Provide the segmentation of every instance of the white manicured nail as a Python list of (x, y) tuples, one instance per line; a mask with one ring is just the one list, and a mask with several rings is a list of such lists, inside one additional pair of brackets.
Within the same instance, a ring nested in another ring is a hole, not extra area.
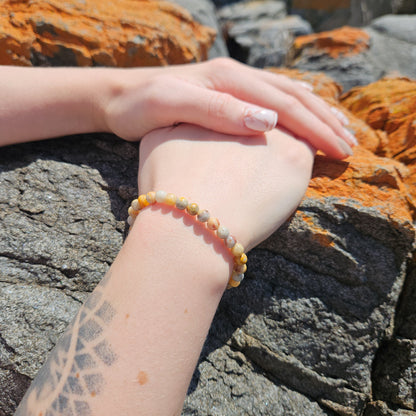
[(331, 111), (344, 126), (349, 125), (349, 119), (343, 114), (341, 110), (340, 110), (335, 107), (330, 107), (330, 109)]
[(264, 132), (272, 130), (276, 125), (278, 119), (278, 115), (275, 111), (263, 109), (255, 108), (250, 108), (245, 111), (244, 118), (244, 123), (247, 128), (260, 132)]
[(359, 144), (356, 138), (348, 129), (344, 128), (345, 135), (347, 140), (349, 141), (351, 145), (353, 145), (357, 146)]
[(295, 81), (303, 87), (309, 90), (309, 91), (313, 91), (314, 90), (314, 86), (311, 84), (307, 82), (303, 81)]

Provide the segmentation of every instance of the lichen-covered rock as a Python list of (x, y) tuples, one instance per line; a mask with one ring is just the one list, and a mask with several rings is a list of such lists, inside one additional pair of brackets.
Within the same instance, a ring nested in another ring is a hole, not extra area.
[[(413, 197), (416, 198), (416, 81), (404, 78), (386, 78), (367, 86), (353, 89), (342, 98), (342, 104), (354, 114), (374, 129), (384, 132), (388, 139), (381, 142), (376, 152), (400, 161), (408, 166), (410, 173), (405, 180)], [(367, 147), (366, 140), (361, 140), (362, 145)]]
[(295, 47), (297, 55), (290, 66), (306, 71), (324, 72), (342, 85), (346, 92), (356, 86), (368, 85), (391, 73), (400, 74), (409, 77), (416, 78), (416, 68), (414, 64), (416, 53), (416, 45), (378, 32), (370, 28), (364, 30), (350, 27), (345, 27), (335, 30), (299, 37), (295, 41)]
[(206, 59), (209, 49), (215, 38), (215, 31), (194, 21), (187, 11), (171, 3), (157, 0), (118, 1), (102, 0), (73, 1), (45, 0), (30, 2), (24, 0), (4, 0), (0, 12), (0, 65), (40, 65), (109, 66), (130, 67), (186, 63)]

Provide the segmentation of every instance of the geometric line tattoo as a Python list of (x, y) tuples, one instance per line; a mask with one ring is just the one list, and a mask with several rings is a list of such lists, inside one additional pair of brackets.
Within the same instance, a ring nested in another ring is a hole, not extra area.
[(111, 276), (111, 269), (87, 300), (71, 324), (62, 336), (44, 364), (39, 371), (17, 410), (14, 416), (40, 416), (32, 411), (33, 406), (41, 401), (49, 403), (45, 412), (41, 412), (41, 416), (91, 416), (91, 410), (85, 398), (94, 397), (102, 392), (105, 380), (99, 370), (100, 365), (111, 366), (116, 361), (117, 357), (110, 344), (104, 337), (104, 329), (114, 318), (116, 311), (108, 301), (104, 299), (102, 290)]

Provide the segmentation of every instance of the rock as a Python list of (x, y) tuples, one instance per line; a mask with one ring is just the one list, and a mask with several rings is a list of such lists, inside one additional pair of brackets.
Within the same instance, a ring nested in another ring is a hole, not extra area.
[(298, 14), (311, 23), (316, 31), (328, 30), (348, 24), (350, 17), (351, 0), (328, 0), (324, 1), (318, 0), (292, 0), (291, 5), (290, 12), (294, 14)]
[(374, 371), (375, 380), (374, 387), (374, 398), (381, 399), (405, 409), (416, 411), (416, 387), (415, 383), (416, 377), (416, 339), (412, 340), (404, 339), (395, 339), (385, 343), (379, 351)]
[(286, 16), (286, 5), (283, 1), (265, 0), (252, 0), (254, 1), (240, 2), (219, 9), (218, 16), (221, 23), (227, 22), (232, 23), (252, 21), (265, 18), (270, 19), (278, 19)]
[(303, 31), (308, 24), (297, 18), (285, 19), (286, 13), (286, 7), (283, 2), (268, 0), (257, 0), (257, 1), (238, 3), (220, 9), (218, 14), (222, 28), (231, 56), (252, 66), (260, 67), (271, 66), (279, 66), (285, 64), (293, 39), (293, 32), (297, 30)]
[(365, 411), (364, 416), (416, 416), (415, 412), (403, 409), (393, 410), (388, 408), (387, 404), (381, 401), (373, 401), (368, 403)]
[(293, 62), (290, 66), (301, 70), (308, 71), (319, 72), (323, 71), (341, 85), (346, 90), (358, 85), (366, 85), (377, 80), (381, 74), (375, 71), (365, 52), (369, 49), (370, 39), (369, 35), (363, 30), (349, 27), (344, 27), (334, 30), (305, 36), (301, 36), (295, 39), (294, 47), (296, 56)]
[(141, 0), (137, 2), (122, 0), (116, 3), (108, 0), (90, 0), (86, 2), (50, 0), (29, 3), (25, 0), (5, 0), (0, 11), (0, 20), (2, 24), (0, 30), (0, 64), (6, 65), (99, 66), (114, 66), (127, 67), (175, 64), (199, 61), (207, 58), (208, 51), (215, 38), (215, 30), (197, 24), (186, 11), (178, 6), (162, 1)]
[[(375, 18), (389, 13), (406, 12), (403, 10), (411, 10), (416, 7), (413, 5), (405, 5), (406, 1), (396, 0), (398, 1), (384, 0), (328, 0), (324, 1), (320, 0), (292, 0), (290, 12), (298, 14), (310, 22), (316, 31), (321, 31), (334, 29), (344, 25), (359, 26), (363, 26), (369, 24)], [(413, 13), (412, 10), (407, 13)]]
[(192, 0), (167, 0), (179, 5), (189, 11), (195, 20), (205, 26), (213, 28), (217, 34), (214, 42), (208, 53), (208, 58), (210, 59), (222, 56), (229, 56), (228, 51), (219, 26), (219, 23), (216, 16), (216, 11), (213, 3), (209, 0), (200, 0), (196, 1)]
[(388, 139), (383, 142), (377, 150), (378, 153), (399, 160), (408, 166), (410, 173), (405, 180), (411, 195), (416, 201), (416, 121), (416, 82), (405, 78), (393, 79), (386, 78), (367, 86), (353, 89), (343, 97), (342, 102), (345, 107), (373, 128), (381, 130), (386, 134)]
[(364, 30), (345, 27), (337, 30), (299, 37), (295, 41), (296, 58), (290, 66), (306, 71), (323, 71), (343, 86), (346, 91), (356, 86), (365, 85), (376, 81), (386, 75), (395, 72), (402, 75), (416, 78), (416, 68), (414, 64), (416, 57), (416, 45), (381, 34), (371, 29)]
[(218, 14), (231, 56), (252, 66), (260, 67), (271, 66), (281, 66), (287, 63), (291, 53), (291, 48), (294, 36), (303, 35), (312, 32), (310, 24), (297, 16), (286, 16), (286, 5), (282, 2), (267, 0), (238, 3), (220, 9)]
[[(123, 239), (125, 215), (129, 201), (135, 196), (128, 189), (136, 193), (137, 146), (103, 135), (92, 135), (2, 148), (0, 155), (0, 277), (0, 401), (0, 414), (11, 416), (27, 387), (59, 336), (71, 320), (82, 303), (100, 280), (117, 254)], [(127, 199), (120, 198), (121, 192)]]
[(416, 44), (416, 15), (387, 15), (376, 19), (371, 22), (370, 27), (375, 30), (382, 33), (395, 38), (408, 42)]

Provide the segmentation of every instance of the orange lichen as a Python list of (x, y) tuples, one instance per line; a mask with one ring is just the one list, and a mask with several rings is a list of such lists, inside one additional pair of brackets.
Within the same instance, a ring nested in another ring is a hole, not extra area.
[(325, 247), (334, 247), (334, 242), (328, 231), (322, 228), (314, 222), (313, 218), (308, 215), (304, 213), (300, 213), (302, 220), (308, 225), (308, 229), (312, 232), (312, 239), (319, 243), (321, 245)]
[(148, 381), (148, 374), (144, 371), (139, 371), (137, 378), (138, 383), (141, 385), (143, 385), (147, 383)]
[(406, 78), (386, 78), (366, 86), (354, 88), (342, 97), (342, 104), (353, 113), (374, 129), (379, 129), (379, 135), (383, 134), (384, 138), (376, 149), (371, 148), (365, 140), (359, 143), (379, 154), (393, 158), (407, 165), (410, 173), (404, 179), (412, 196), (416, 199), (416, 82)]
[(94, 65), (127, 67), (171, 64), (198, 61), (206, 59), (208, 50), (215, 37), (215, 31), (196, 23), (188, 12), (176, 5), (169, 2), (158, 0), (120, 0), (116, 2), (108, 0), (90, 0), (82, 2), (54, 0), (47, 0), (32, 2), (24, 0), (4, 0), (0, 12), (0, 65), (24, 65), (28, 66), (45, 61), (49, 64), (88, 66)]
[(306, 194), (307, 197), (316, 198), (335, 197), (355, 204), (359, 207), (369, 207), (374, 208), (387, 217), (398, 223), (411, 225), (412, 221), (411, 212), (416, 210), (414, 204), (403, 181), (409, 175), (409, 171), (402, 163), (386, 158), (381, 158), (362, 148), (356, 147), (353, 156), (349, 158), (348, 162), (342, 161), (333, 161), (317, 155), (311, 182)]
[(295, 50), (299, 53), (307, 48), (312, 49), (313, 53), (320, 52), (327, 54), (333, 58), (337, 58), (341, 56), (349, 56), (358, 54), (368, 49), (370, 37), (368, 33), (360, 29), (345, 26), (341, 28), (329, 31), (300, 36), (295, 39), (294, 46)]

